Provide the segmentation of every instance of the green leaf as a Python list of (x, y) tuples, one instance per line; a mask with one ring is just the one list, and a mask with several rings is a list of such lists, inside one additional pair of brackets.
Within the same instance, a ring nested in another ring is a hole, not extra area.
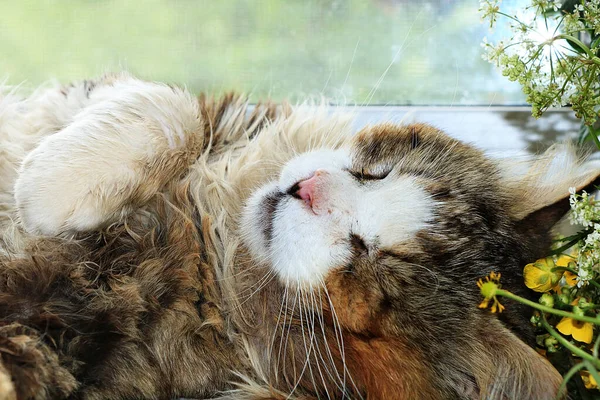
[(580, 145), (591, 139), (589, 132), (589, 127), (583, 123), (581, 123), (580, 126), (578, 134), (578, 138), (577, 140)]

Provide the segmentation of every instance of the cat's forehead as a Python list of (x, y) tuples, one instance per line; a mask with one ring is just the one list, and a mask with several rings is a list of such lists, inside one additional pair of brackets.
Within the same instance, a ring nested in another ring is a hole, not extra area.
[(462, 181), (466, 175), (471, 180), (487, 180), (496, 174), (496, 165), (486, 158), (483, 153), (474, 147), (452, 138), (440, 130), (425, 124), (414, 124), (401, 126), (390, 124), (382, 124), (371, 127), (367, 127), (358, 132), (353, 141), (352, 152), (352, 158), (354, 167), (368, 169), (396, 168), (407, 174), (413, 174), (431, 178)]

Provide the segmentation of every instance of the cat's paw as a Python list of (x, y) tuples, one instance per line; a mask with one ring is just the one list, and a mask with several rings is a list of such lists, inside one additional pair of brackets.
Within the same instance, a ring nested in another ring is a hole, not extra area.
[(54, 235), (92, 230), (117, 221), (134, 208), (144, 203), (168, 182), (183, 172), (200, 151), (202, 140), (197, 100), (185, 91), (160, 84), (150, 83), (128, 78), (93, 90), (90, 104), (75, 116), (71, 124), (55, 134), (47, 137), (24, 159), (15, 186), (15, 198), (20, 221), (26, 231), (37, 234)]

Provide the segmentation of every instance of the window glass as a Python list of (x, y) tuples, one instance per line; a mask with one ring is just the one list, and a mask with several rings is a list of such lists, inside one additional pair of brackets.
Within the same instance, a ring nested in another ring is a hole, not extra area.
[[(503, 33), (498, 27), (493, 33), (480, 20), (477, 0), (414, 1), (410, 0), (223, 0), (216, 1), (178, 0), (78, 0), (20, 0), (0, 1), (0, 76), (6, 75), (9, 85), (25, 82), (32, 87), (54, 77), (63, 81), (94, 76), (105, 71), (126, 68), (146, 78), (186, 85), (195, 92), (205, 91), (220, 93), (231, 90), (247, 92), (254, 101), (264, 98), (300, 100), (324, 97), (337, 104), (402, 105), (471, 105), (518, 104), (524, 102), (519, 88), (500, 75), (494, 67), (481, 58), (481, 42), (484, 35), (491, 39)], [(504, 0), (503, 7), (513, 7), (524, 1)]]

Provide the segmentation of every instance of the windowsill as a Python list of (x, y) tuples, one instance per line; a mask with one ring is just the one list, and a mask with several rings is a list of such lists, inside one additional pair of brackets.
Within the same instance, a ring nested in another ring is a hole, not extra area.
[(406, 123), (415, 122), (424, 122), (436, 126), (456, 138), (472, 144), (494, 156), (510, 156), (544, 152), (551, 144), (577, 139), (580, 123), (571, 110), (566, 108), (548, 110), (539, 120), (531, 116), (530, 107), (524, 106), (492, 106), (488, 107), (472, 106), (458, 106), (454, 107), (442, 106), (374, 106), (370, 107), (339, 107), (357, 112), (356, 128), (359, 129), (366, 125), (384, 122)]

